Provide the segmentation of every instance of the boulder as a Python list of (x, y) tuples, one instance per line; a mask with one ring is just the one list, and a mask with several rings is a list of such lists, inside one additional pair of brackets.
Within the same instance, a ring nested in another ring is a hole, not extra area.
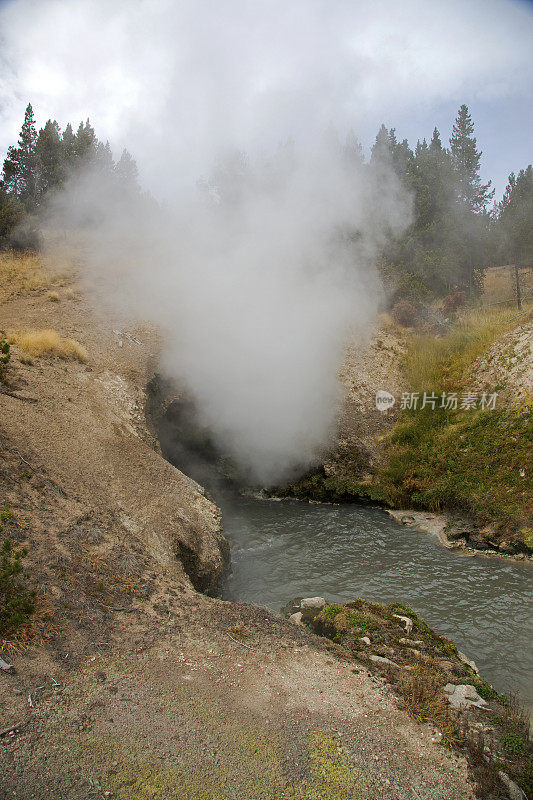
[(421, 640), (414, 640), (407, 638), (403, 637), (399, 639), (399, 643), (405, 646), (414, 648), (421, 649), (425, 648), (425, 643)]
[(468, 708), (472, 706), (480, 708), (484, 708), (488, 707), (486, 702), (482, 699), (473, 686), (467, 684), (461, 685), (456, 685), (449, 683), (444, 688), (444, 692), (450, 705), (455, 709)]
[(513, 781), (510, 778), (506, 773), (500, 770), (498, 773), (500, 779), (505, 786), (507, 790), (510, 800), (527, 800), (527, 796), (517, 784)]
[(399, 615), (397, 614), (392, 615), (397, 619), (401, 621), (405, 628), (407, 635), (411, 633), (413, 628), (413, 624), (412, 620), (408, 617)]
[(359, 641), (367, 645), (371, 645), (371, 641), (369, 637), (368, 636), (364, 636), (359, 638)]
[(302, 614), (301, 612), (297, 612), (291, 615), (290, 615), (288, 619), (292, 623), (296, 625), (302, 625)]
[(468, 666), (473, 670), (475, 674), (479, 675), (479, 670), (476, 665), (474, 661), (468, 658), (465, 654), (460, 651), (457, 651), (457, 654), (460, 661)]
[(302, 613), (303, 619), (314, 619), (326, 606), (326, 600), (321, 597), (313, 597), (311, 598), (305, 598), (301, 600), (300, 607), (300, 612)]
[(370, 660), (377, 664), (381, 666), (392, 666), (399, 669), (400, 667), (399, 665), (388, 658), (376, 655), (370, 655)]

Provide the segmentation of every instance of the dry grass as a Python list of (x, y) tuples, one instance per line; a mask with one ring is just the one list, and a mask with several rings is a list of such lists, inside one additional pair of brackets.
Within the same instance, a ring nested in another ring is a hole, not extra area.
[(47, 294), (48, 299), (53, 302), (58, 302), (60, 299), (59, 293), (55, 291), (48, 291)]
[[(483, 286), (483, 295), (482, 299), (484, 303), (502, 303), (508, 300), (511, 304), (516, 297), (515, 280), (515, 272), (513, 264), (504, 266), (492, 267), (488, 269), (485, 274)], [(522, 296), (530, 296), (533, 292), (533, 270), (525, 268), (520, 268), (519, 272)]]
[(8, 636), (0, 637), (0, 651), (10, 655), (18, 655), (42, 647), (45, 641), (52, 638), (60, 633), (60, 627), (55, 618), (56, 614), (48, 596), (43, 589), (38, 589), (34, 611), (23, 625)]
[[(405, 362), (405, 372), (412, 391), (453, 390), (472, 364), (497, 338), (527, 319), (527, 313), (516, 320), (517, 312), (515, 308), (499, 308), (487, 309), (471, 309), (464, 312), (447, 335), (439, 338), (425, 335), (415, 335), (410, 342)], [(533, 311), (533, 304), (524, 305), (524, 312)]]
[(33, 253), (20, 253), (6, 252), (0, 254), (0, 303), (6, 302), (14, 297), (38, 293), (47, 289), (52, 285), (63, 285), (67, 277), (58, 275), (42, 255)]
[(84, 347), (71, 338), (62, 338), (55, 330), (49, 329), (39, 331), (19, 332), (10, 332), (8, 336), (9, 344), (17, 346), (23, 357), (32, 358), (46, 356), (54, 356), (66, 359), (76, 359), (81, 362), (87, 361), (88, 355)]

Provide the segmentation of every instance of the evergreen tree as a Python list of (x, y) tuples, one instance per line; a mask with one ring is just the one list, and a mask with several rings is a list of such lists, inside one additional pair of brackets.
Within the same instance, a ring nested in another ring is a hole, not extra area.
[(93, 160), (96, 152), (97, 141), (95, 133), (88, 118), (85, 123), (80, 122), (75, 138), (74, 145), (74, 150), (76, 161), (80, 164), (88, 163)]
[(102, 173), (108, 175), (112, 175), (115, 168), (115, 165), (110, 145), (108, 141), (104, 144), (98, 140), (95, 151), (95, 167)]
[(45, 125), (39, 132), (36, 144), (37, 170), (38, 174), (37, 188), (39, 197), (44, 196), (49, 189), (59, 186), (64, 178), (63, 155), (63, 151), (59, 125), (56, 121), (48, 120)]
[(62, 135), (62, 160), (65, 171), (66, 171), (73, 166), (76, 160), (76, 151), (75, 147), (76, 143), (76, 138), (73, 132), (72, 124), (68, 123)]
[(29, 209), (35, 201), (37, 190), (37, 167), (36, 150), (37, 132), (32, 107), (29, 102), (25, 112), (24, 120), (19, 137), (18, 144), (19, 178), (19, 195)]
[(502, 200), (498, 205), (498, 219), (501, 236), (501, 251), (505, 260), (520, 266), (529, 267), (533, 266), (533, 168), (531, 164), (525, 169), (520, 170), (517, 176), (513, 173), (509, 176), (508, 183)]
[(18, 149), (14, 146), (9, 146), (7, 152), (3, 165), (2, 187), (7, 192), (18, 197), (21, 189), (21, 179), (20, 156)]
[(464, 103), (459, 110), (453, 128), (450, 144), (452, 159), (457, 178), (457, 190), (459, 199), (469, 211), (476, 212), (484, 211), (489, 201), (494, 195), (494, 190), (490, 191), (491, 181), (486, 184), (482, 184), (480, 176), (480, 163), (482, 152), (477, 150), (477, 141), (474, 135), (474, 125), (467, 107)]
[(115, 168), (115, 173), (120, 184), (124, 191), (135, 192), (139, 191), (138, 176), (138, 169), (135, 161), (129, 152), (125, 148)]

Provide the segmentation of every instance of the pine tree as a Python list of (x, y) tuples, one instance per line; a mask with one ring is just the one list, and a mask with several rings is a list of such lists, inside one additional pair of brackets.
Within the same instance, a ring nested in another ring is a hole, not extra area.
[(8, 193), (18, 197), (20, 195), (21, 181), (20, 155), (18, 149), (14, 146), (9, 146), (7, 152), (3, 165), (2, 188)]
[(382, 124), (376, 136), (375, 142), (371, 150), (371, 156), (370, 161), (371, 165), (380, 164), (389, 164), (392, 158), (391, 147), (391, 140), (389, 132), (385, 125)]
[(88, 163), (93, 160), (96, 152), (97, 140), (94, 130), (90, 124), (89, 118), (85, 123), (80, 122), (75, 138), (74, 145), (74, 151), (77, 162), (81, 164)]
[(520, 170), (517, 176), (513, 173), (509, 176), (508, 183), (503, 197), (497, 208), (501, 239), (501, 249), (505, 259), (520, 266), (533, 266), (533, 168), (531, 164), (525, 169)]
[(135, 161), (129, 152), (125, 148), (115, 168), (115, 173), (124, 191), (135, 192), (139, 190), (138, 177), (138, 169)]
[(457, 180), (457, 191), (459, 199), (468, 211), (477, 212), (484, 211), (488, 203), (494, 195), (494, 190), (490, 191), (491, 181), (486, 184), (482, 184), (480, 176), (480, 163), (482, 152), (477, 150), (477, 141), (474, 135), (474, 125), (467, 106), (463, 103), (459, 110), (453, 128), (450, 144), (452, 158)]
[(62, 142), (60, 134), (60, 127), (56, 121), (48, 120), (45, 125), (39, 132), (36, 144), (37, 170), (38, 174), (37, 189), (39, 197), (42, 197), (48, 190), (61, 184), (64, 178), (64, 169), (62, 161)]
[(68, 171), (68, 169), (72, 167), (76, 160), (76, 153), (75, 148), (76, 142), (76, 138), (73, 132), (72, 124), (68, 123), (63, 133), (61, 142), (62, 146), (62, 162), (65, 170)]
[(36, 199), (37, 189), (37, 166), (36, 151), (37, 133), (32, 106), (28, 103), (18, 142), (18, 154), (20, 175), (19, 176), (19, 194), (27, 208), (31, 208)]

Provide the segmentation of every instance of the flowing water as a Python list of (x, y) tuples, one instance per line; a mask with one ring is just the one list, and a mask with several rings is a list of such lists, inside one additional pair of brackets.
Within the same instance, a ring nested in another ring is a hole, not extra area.
[(501, 691), (519, 690), (523, 701), (533, 709), (533, 605), (532, 601), (533, 569), (532, 564), (492, 557), (471, 557), (444, 548), (435, 536), (398, 524), (381, 509), (351, 505), (334, 506), (309, 504), (290, 501), (276, 502), (247, 499), (219, 500), (223, 513), (224, 532), (231, 545), (232, 575), (225, 586), (223, 596), (227, 599), (266, 606), (277, 612), (290, 600), (299, 596), (323, 596), (332, 601), (345, 601), (359, 597), (378, 602), (398, 601), (408, 604), (437, 632), (453, 639), (461, 650), (475, 660), (482, 674)]

